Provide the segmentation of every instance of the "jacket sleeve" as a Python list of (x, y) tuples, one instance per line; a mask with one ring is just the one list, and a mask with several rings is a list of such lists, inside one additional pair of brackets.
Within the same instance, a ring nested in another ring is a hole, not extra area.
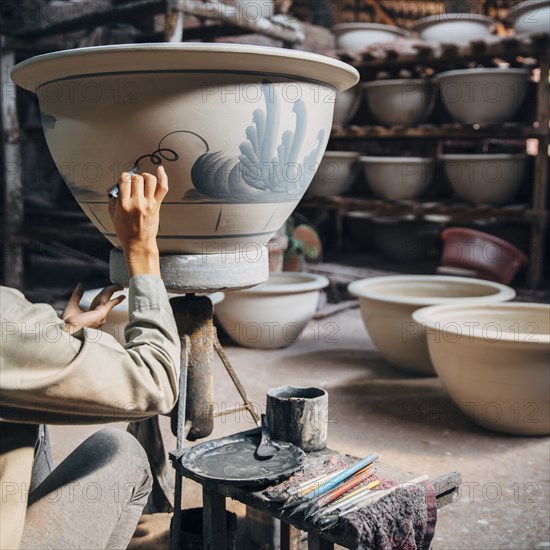
[(2, 288), (2, 317), (0, 363), (0, 419), (17, 422), (61, 424), (115, 421), (137, 421), (156, 414), (164, 414), (171, 410), (177, 399), (180, 353), (180, 343), (175, 322), (164, 284), (158, 276), (140, 275), (130, 279), (129, 302), (129, 322), (125, 331), (127, 343), (123, 348), (110, 334), (94, 329), (82, 329), (71, 336), (63, 330), (64, 323), (58, 317), (53, 308), (44, 304), (32, 305), (19, 292)]

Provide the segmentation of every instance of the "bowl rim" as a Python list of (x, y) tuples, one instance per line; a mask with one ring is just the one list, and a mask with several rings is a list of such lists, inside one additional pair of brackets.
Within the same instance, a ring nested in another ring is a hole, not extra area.
[[(364, 298), (385, 303), (409, 305), (421, 307), (443, 304), (466, 303), (489, 303), (510, 300), (516, 296), (515, 290), (507, 285), (481, 279), (439, 275), (388, 275), (362, 279), (350, 283), (347, 288), (349, 293), (359, 298)], [(368, 291), (365, 287), (378, 285), (382, 283), (401, 282), (405, 283), (414, 281), (421, 282), (433, 281), (466, 284), (470, 283), (487, 287), (496, 290), (495, 294), (484, 296), (462, 297), (446, 297), (400, 296), (396, 297)]]
[(331, 156), (337, 158), (358, 158), (362, 155), (361, 154), (360, 152), (348, 151), (332, 151), (326, 150), (322, 158), (322, 160), (326, 158), (324, 157)]
[[(486, 312), (492, 310), (503, 310), (507, 309), (511, 311), (522, 309), (529, 309), (542, 310), (546, 311), (550, 314), (550, 304), (527, 302), (489, 302), (463, 303), (458, 303), (454, 304), (450, 303), (439, 304), (421, 308), (413, 312), (412, 316), (414, 321), (432, 330), (436, 330), (456, 335), (460, 335), (464, 332), (459, 328), (459, 323), (450, 318), (447, 326), (442, 326), (442, 321), (435, 320), (434, 316), (442, 312), (446, 312), (450, 313), (473, 308), (482, 309)], [(533, 341), (525, 338), (519, 341), (521, 335), (532, 335), (532, 333), (526, 332), (502, 331), (498, 338), (498, 343), (503, 342), (532, 345), (540, 345), (547, 346), (550, 342), (550, 333), (541, 334), (537, 334), (538, 341)], [(488, 339), (482, 328), (469, 326), (468, 331), (468, 337), (474, 337), (480, 339), (492, 341)], [(517, 315), (512, 318), (517, 321)]]
[(494, 160), (526, 160), (528, 156), (526, 153), (508, 154), (504, 153), (492, 154), (454, 154), (442, 154), (437, 158), (444, 160), (485, 160), (489, 161)]
[(530, 74), (530, 70), (522, 68), (469, 68), (467, 69), (458, 69), (447, 71), (443, 71), (434, 75), (434, 80), (439, 80), (456, 76), (472, 76), (477, 72), (478, 75), (490, 74), (494, 74), (498, 73), (502, 75), (504, 74), (511, 75), (518, 75), (522, 74), (528, 77)]
[(406, 29), (396, 26), (379, 23), (361, 22), (350, 22), (346, 23), (340, 23), (331, 27), (332, 32), (338, 36), (347, 31), (362, 30), (374, 30), (385, 31), (405, 37), (410, 36), (410, 32)]
[[(282, 271), (280, 272), (271, 272), (267, 281), (253, 287), (233, 292), (225, 293), (232, 295), (236, 293), (241, 296), (250, 296), (255, 294), (262, 295), (278, 295), (303, 293), (320, 290), (328, 286), (330, 282), (326, 277), (312, 273), (304, 272), (288, 272)], [(278, 284), (272, 280), (279, 278), (295, 278), (298, 282)]]
[(376, 87), (382, 87), (386, 85), (400, 85), (408, 83), (421, 84), (428, 86), (432, 86), (436, 84), (433, 78), (410, 78), (388, 79), (381, 79), (363, 83), (362, 88), (364, 89)]
[(411, 26), (411, 30), (418, 32), (423, 30), (431, 26), (435, 26), (439, 23), (454, 23), (458, 22), (462, 23), (470, 21), (478, 23), (482, 23), (489, 28), (498, 23), (495, 19), (484, 15), (467, 12), (463, 12), (459, 13), (444, 13), (427, 16), (418, 20)]
[[(11, 77), (14, 82), (25, 89), (36, 92), (40, 86), (64, 80), (97, 76), (175, 71), (204, 71), (206, 63), (210, 64), (209, 69), (247, 74), (254, 73), (290, 77), (299, 81), (307, 81), (325, 84), (342, 92), (359, 82), (359, 73), (354, 67), (337, 59), (314, 53), (291, 49), (241, 44), (203, 43), (184, 43), (160, 43), (122, 44), (69, 49), (38, 55), (18, 63), (11, 71)], [(103, 64), (105, 72), (98, 72), (98, 64)], [(297, 60), (293, 65), (289, 60)]]
[(391, 157), (373, 156), (363, 155), (359, 157), (359, 162), (366, 164), (368, 163), (391, 164), (398, 163), (412, 162), (420, 164), (430, 164), (434, 162), (434, 159), (425, 157)]

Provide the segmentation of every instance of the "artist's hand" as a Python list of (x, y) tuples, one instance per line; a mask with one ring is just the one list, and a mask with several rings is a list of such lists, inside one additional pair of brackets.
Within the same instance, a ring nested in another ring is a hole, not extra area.
[(118, 198), (109, 199), (109, 211), (131, 276), (146, 273), (160, 275), (159, 258), (159, 252), (156, 240), (159, 224), (159, 212), (161, 204), (168, 191), (168, 179), (163, 167), (159, 165), (156, 177), (147, 173), (131, 175), (125, 171), (120, 177)]
[(71, 296), (62, 314), (62, 318), (65, 322), (64, 331), (72, 333), (82, 328), (98, 328), (105, 324), (107, 316), (111, 310), (126, 298), (122, 295), (115, 298), (111, 298), (114, 292), (122, 290), (122, 286), (114, 285), (104, 288), (94, 299), (91, 304), (89, 311), (85, 311), (80, 307), (80, 303), (84, 290), (82, 285), (78, 284)]

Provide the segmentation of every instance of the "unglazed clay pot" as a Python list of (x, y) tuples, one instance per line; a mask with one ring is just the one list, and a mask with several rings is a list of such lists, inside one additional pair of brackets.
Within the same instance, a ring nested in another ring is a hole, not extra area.
[(335, 35), (337, 49), (345, 49), (355, 51), (363, 51), (373, 44), (391, 42), (400, 37), (405, 37), (409, 36), (409, 32), (398, 27), (382, 24), (357, 22), (355, 23), (344, 23), (333, 26), (332, 30)]
[(308, 273), (299, 273), (282, 272), (271, 273), (267, 282), (246, 290), (227, 292), (224, 300), (216, 309), (216, 316), (228, 335), (237, 343), (246, 347), (267, 349), (286, 347), (299, 339), (305, 327), (316, 311), (321, 289), (329, 285), (329, 281), (324, 277)]
[(506, 19), (513, 24), (514, 29), (517, 34), (523, 34), (533, 32), (541, 32), (545, 33), (549, 32), (550, 26), (550, 0), (528, 0), (512, 6), (507, 15)]
[(429, 305), (463, 303), (487, 303), (511, 300), (515, 297), (515, 290), (500, 284), (482, 280), (448, 276), (416, 275), (397, 275), (370, 278), (356, 281), (348, 285), (348, 291), (359, 298), (361, 313), (366, 329), (384, 359), (406, 372), (419, 375), (431, 376), (435, 374), (428, 352), (423, 329), (412, 318), (413, 311)]
[(418, 310), (413, 315), (414, 320), (423, 327), (427, 335), (427, 343), (433, 365), (445, 388), (457, 406), (473, 421), (489, 430), (520, 435), (548, 435), (550, 431), (550, 411), (549, 407), (550, 385), (550, 306), (546, 304), (523, 303), (471, 304), (445, 304)]
[[(129, 321), (128, 306), (128, 289), (124, 289), (123, 291), (115, 292), (113, 298), (123, 295), (126, 296), (126, 300), (111, 310), (107, 317), (106, 322), (101, 328), (101, 330), (110, 334), (116, 338), (123, 346), (126, 342), (124, 332), (125, 328)], [(81, 304), (85, 309), (89, 309), (93, 300), (102, 290), (101, 287), (84, 292), (81, 302)], [(208, 295), (214, 306), (220, 303), (224, 298), (224, 292), (216, 292)], [(178, 296), (177, 294), (167, 293), (170, 298)]]
[(437, 85), (430, 80), (420, 79), (394, 79), (374, 81), (364, 84), (363, 88), (369, 108), (373, 115), (380, 123), (388, 126), (399, 125), (413, 125), (423, 122), (429, 117), (434, 107), (437, 94)]
[(360, 160), (368, 183), (375, 195), (386, 200), (402, 200), (416, 198), (422, 194), (433, 179), (434, 169), (434, 161), (428, 158), (406, 157), (383, 157), (361, 156)]
[(210, 254), (263, 246), (290, 215), (311, 181), (324, 152), (331, 128), (335, 93), (353, 86), (358, 80), (357, 70), (335, 59), (295, 50), (232, 44), (136, 44), (77, 49), (41, 55), (18, 64), (12, 71), (13, 81), (38, 94), (46, 140), (57, 166), (85, 213), (116, 247), (117, 241), (108, 211), (107, 196), (122, 170), (133, 169), (155, 173), (157, 165), (164, 164), (171, 187), (162, 207), (158, 241), (161, 253)]
[(412, 30), (418, 33), (423, 40), (440, 42), (445, 43), (454, 43), (467, 42), (471, 40), (482, 39), (490, 36), (496, 24), (496, 20), (485, 16), (473, 13), (443, 13), (426, 17), (417, 21), (413, 26)]
[(441, 232), (441, 239), (444, 245), (441, 260), (441, 265), (474, 271), (479, 278), (486, 279), (510, 285), (518, 272), (528, 261), (527, 256), (520, 250), (512, 244), (489, 233), (461, 227), (448, 227)]
[(350, 187), (357, 173), (356, 168), (360, 153), (344, 151), (326, 151), (324, 155), (319, 168), (308, 190), (308, 194), (314, 196), (324, 196), (339, 195), (345, 193)]
[(470, 125), (478, 124), (484, 126), (500, 124), (509, 120), (521, 106), (526, 96), (530, 72), (525, 69), (481, 68), (448, 71), (436, 74), (436, 79), (439, 83), (443, 103), (453, 118), (458, 122)]
[(486, 204), (501, 205), (510, 202), (515, 196), (524, 178), (527, 156), (522, 154), (518, 155), (506, 154), (447, 154), (441, 156), (446, 177), (458, 197), (475, 204)]

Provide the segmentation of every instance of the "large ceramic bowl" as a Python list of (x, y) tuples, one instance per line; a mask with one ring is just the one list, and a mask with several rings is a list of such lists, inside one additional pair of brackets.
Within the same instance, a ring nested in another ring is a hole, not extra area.
[(361, 101), (360, 87), (355, 87), (337, 94), (335, 99), (333, 123), (334, 126), (345, 126), (349, 124), (357, 112)]
[(413, 26), (412, 30), (418, 33), (421, 39), (429, 41), (433, 41), (445, 43), (456, 43), (485, 38), (491, 34), (496, 24), (495, 20), (489, 17), (472, 13), (443, 13), (426, 17), (417, 21)]
[(137, 165), (139, 171), (155, 172), (157, 164), (164, 164), (171, 188), (162, 206), (159, 239), (161, 253), (213, 253), (264, 245), (288, 217), (308, 187), (325, 150), (331, 129), (335, 92), (353, 86), (359, 78), (356, 70), (340, 61), (315, 54), (293, 50), (244, 45), (212, 44), (138, 44), (75, 49), (38, 56), (18, 64), (11, 73), (14, 82), (38, 94), (46, 140), (57, 166), (85, 213), (114, 245), (118, 244), (108, 211), (107, 191), (113, 186), (121, 171)]
[(550, 306), (545, 304), (521, 303), (481, 304), (447, 304), (418, 310), (413, 314), (414, 320), (423, 326), (427, 335), (427, 343), (433, 365), (445, 388), (457, 406), (476, 423), (490, 430), (512, 434), (529, 435), (546, 435), (550, 433), (550, 411), (549, 407), (550, 385)]
[(528, 89), (529, 71), (525, 69), (480, 68), (447, 71), (437, 74), (436, 79), (440, 85), (441, 94), (444, 104), (451, 115), (456, 121), (469, 125), (478, 124), (484, 126), (500, 124), (510, 119), (522, 105)]
[(348, 286), (349, 293), (359, 298), (361, 313), (366, 329), (378, 350), (387, 361), (407, 372), (420, 375), (435, 375), (429, 355), (423, 328), (413, 320), (412, 315), (415, 310), (431, 305), (460, 303), (467, 302), (472, 304), (497, 302), (510, 300), (515, 297), (515, 291), (511, 288), (493, 282), (459, 277), (423, 275), (413, 276), (403, 275), (370, 278), (356, 281)]
[(216, 307), (216, 316), (226, 332), (237, 343), (245, 347), (266, 349), (286, 347), (299, 339), (305, 327), (316, 311), (321, 289), (329, 285), (329, 281), (324, 277), (307, 273), (278, 272), (270, 274), (268, 281), (250, 289), (238, 291), (226, 292), (225, 300)]
[(527, 156), (522, 154), (515, 155), (511, 154), (447, 154), (441, 156), (446, 177), (458, 197), (475, 204), (486, 204), (501, 205), (512, 201), (524, 179)]
[(400, 37), (405, 37), (409, 36), (409, 32), (396, 26), (374, 23), (365, 23), (357, 22), (355, 23), (344, 23), (336, 25), (332, 28), (336, 41), (336, 48), (355, 51), (363, 51), (373, 44), (391, 42)]
[(515, 5), (509, 10), (506, 19), (513, 24), (514, 29), (517, 34), (523, 34), (533, 32), (549, 32), (550, 26), (550, 0), (528, 0)]
[(386, 200), (403, 200), (417, 198), (424, 192), (432, 180), (434, 172), (434, 161), (428, 158), (406, 157), (383, 157), (361, 156), (360, 159), (367, 182), (375, 195)]
[(381, 123), (388, 126), (399, 125), (414, 125), (425, 121), (431, 113), (435, 104), (437, 87), (432, 81), (423, 79), (395, 79), (393, 80), (382, 80), (365, 83), (363, 88), (371, 114)]
[[(123, 295), (127, 298), (123, 302), (115, 307), (108, 315), (105, 323), (101, 328), (101, 330), (110, 334), (116, 338), (123, 346), (126, 342), (124, 332), (125, 328), (129, 321), (128, 306), (128, 289), (124, 289), (123, 291), (115, 292), (112, 297)], [(91, 306), (93, 299), (102, 291), (101, 287), (84, 292), (80, 305), (87, 309)], [(220, 303), (224, 298), (224, 292), (216, 292), (208, 295), (214, 306)], [(170, 298), (178, 296), (177, 294), (167, 293)]]
[(308, 194), (314, 196), (324, 196), (339, 195), (346, 192), (351, 185), (355, 176), (357, 175), (356, 168), (360, 153), (345, 151), (326, 151), (324, 155), (319, 168), (308, 190)]

